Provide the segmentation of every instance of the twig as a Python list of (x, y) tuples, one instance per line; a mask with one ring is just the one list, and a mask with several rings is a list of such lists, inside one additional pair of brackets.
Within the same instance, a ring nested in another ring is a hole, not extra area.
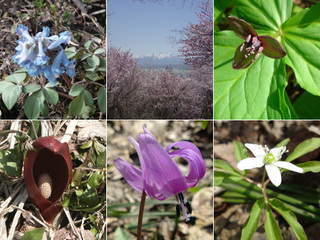
[(67, 98), (73, 100), (74, 100), (74, 97), (68, 95), (60, 92), (58, 92), (59, 95), (65, 98)]
[(75, 85), (83, 83), (89, 83), (98, 85), (102, 87), (104, 87), (106, 86), (97, 82), (93, 82), (85, 80), (82, 80), (84, 81), (80, 81), (73, 84)]
[(32, 122), (31, 120), (31, 125), (35, 136), (37, 140), (38, 137), (34, 124), (33, 120)]
[(70, 90), (72, 87), (73, 86), (68, 77), (64, 72), (62, 75), (62, 76), (65, 81), (67, 84)]
[(76, 236), (80, 239), (78, 240), (82, 240), (82, 238), (78, 231), (77, 230), (75, 225), (74, 224), (69, 211), (69, 209), (66, 205), (66, 207), (63, 207), (63, 209), (69, 221), (71, 228)]

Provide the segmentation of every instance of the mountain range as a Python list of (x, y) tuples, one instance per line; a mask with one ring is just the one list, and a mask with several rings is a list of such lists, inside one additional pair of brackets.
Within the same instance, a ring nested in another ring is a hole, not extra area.
[(139, 57), (138, 64), (147, 69), (153, 68), (160, 69), (169, 66), (172, 68), (182, 69), (186, 69), (187, 68), (184, 64), (184, 63), (183, 59), (170, 53), (150, 53), (152, 54), (147, 54)]

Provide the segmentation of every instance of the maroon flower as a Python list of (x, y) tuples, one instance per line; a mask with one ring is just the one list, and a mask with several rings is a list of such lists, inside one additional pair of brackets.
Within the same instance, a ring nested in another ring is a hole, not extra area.
[(72, 179), (72, 163), (68, 145), (67, 143), (61, 143), (57, 140), (54, 139), (53, 135), (48, 137), (42, 137), (33, 142), (33, 146), (36, 151), (30, 149), (27, 153), (24, 166), (24, 173), (26, 185), (31, 202), (39, 208), (42, 215), (45, 220), (50, 223), (53, 218), (57, 215), (62, 208), (62, 206), (58, 204), (60, 202), (62, 194), (65, 192)]
[(245, 21), (241, 19), (232, 17), (228, 17), (229, 24), (232, 29), (240, 38), (245, 39), (245, 42), (240, 45), (236, 50), (233, 61), (233, 69), (243, 69), (248, 67), (260, 56), (261, 52), (268, 57), (276, 59), (280, 59), (286, 55), (286, 52), (283, 47), (279, 41), (269, 36), (258, 36), (254, 28), (250, 24)]

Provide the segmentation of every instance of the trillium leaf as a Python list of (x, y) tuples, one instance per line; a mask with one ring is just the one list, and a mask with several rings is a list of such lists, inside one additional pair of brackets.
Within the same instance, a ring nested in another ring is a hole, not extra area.
[(279, 59), (285, 56), (286, 55), (286, 51), (285, 50), (279, 41), (269, 36), (260, 36), (259, 39), (262, 43), (263, 47), (263, 51), (262, 53), (271, 58), (278, 59)]
[(291, 16), (292, 8), (292, 0), (249, 0), (251, 1), (245, 0), (237, 0), (235, 4), (236, 8), (235, 9), (238, 17), (248, 22), (256, 29), (272, 31), (278, 31), (282, 23), (284, 23)]
[(242, 19), (237, 18), (233, 17), (228, 17), (228, 21), (231, 28), (240, 38), (245, 39), (246, 39), (248, 35), (254, 36), (258, 36), (254, 28), (247, 22)]
[(320, 20), (320, 2), (313, 7), (302, 11), (291, 18), (282, 26), (282, 39), (283, 45), (287, 52), (286, 63), (294, 70), (297, 81), (302, 88), (314, 95), (320, 96)]
[[(318, 96), (313, 95), (307, 92), (305, 92), (294, 102), (293, 106), (296, 112), (300, 119), (319, 119), (320, 113), (320, 107), (319, 109), (320, 103), (320, 97)], [(308, 103), (308, 107), (306, 107), (306, 103)]]
[(287, 77), (284, 63), (284, 59), (279, 59), (275, 60), (267, 57), (262, 54), (252, 65), (245, 69), (241, 70), (233, 70), (232, 65), (233, 57), (235, 49), (244, 41), (231, 31), (223, 31), (215, 34), (214, 43), (214, 63), (215, 67), (214, 92), (214, 99), (215, 119), (266, 119), (270, 118), (274, 119), (293, 118), (297, 117), (285, 91), (287, 84)]

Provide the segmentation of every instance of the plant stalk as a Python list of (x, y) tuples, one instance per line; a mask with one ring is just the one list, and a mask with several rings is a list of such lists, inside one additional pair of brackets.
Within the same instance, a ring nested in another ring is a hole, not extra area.
[(141, 198), (139, 213), (138, 223), (137, 236), (137, 240), (141, 240), (142, 225), (143, 215), (144, 208), (146, 196), (145, 190), (143, 190)]

